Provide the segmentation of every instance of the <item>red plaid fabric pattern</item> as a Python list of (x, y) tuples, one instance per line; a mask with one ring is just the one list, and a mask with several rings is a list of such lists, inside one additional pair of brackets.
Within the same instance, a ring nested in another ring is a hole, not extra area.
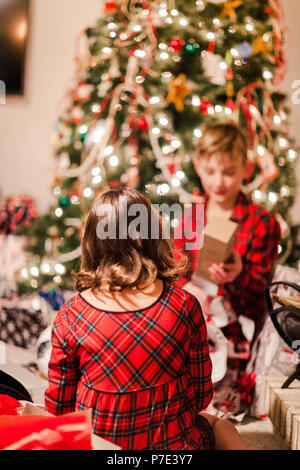
[[(223, 295), (227, 297), (237, 315), (243, 315), (254, 320), (256, 325), (255, 338), (262, 325), (266, 310), (264, 291), (271, 279), (274, 265), (278, 255), (278, 247), (281, 238), (280, 227), (274, 216), (248, 199), (241, 191), (235, 205), (231, 220), (237, 222), (239, 226), (237, 233), (234, 249), (242, 256), (243, 269), (239, 276), (232, 282), (220, 286), (218, 295)], [(173, 244), (175, 257), (180, 257), (184, 251), (190, 259), (190, 271), (187, 278), (180, 280), (177, 285), (182, 286), (189, 280), (196, 267), (199, 250), (185, 251), (185, 245), (187, 240), (183, 237), (179, 239), (174, 237)], [(225, 335), (235, 343), (244, 339), (238, 321), (226, 327), (223, 331)], [(191, 227), (181, 227), (182, 233), (193, 233), (193, 222), (196, 216), (197, 205), (193, 205), (186, 223)], [(207, 194), (202, 198), (206, 209)]]
[(45, 402), (48, 412), (58, 415), (75, 410), (92, 409), (93, 432), (120, 446), (123, 450), (152, 449), (168, 450), (189, 449), (212, 449), (214, 445), (213, 433), (207, 421), (197, 413), (206, 408), (212, 399), (211, 367), (205, 322), (200, 305), (196, 298), (179, 287), (164, 282), (164, 289), (159, 299), (148, 308), (130, 312), (106, 312), (93, 307), (78, 293), (60, 308), (52, 330), (52, 351), (49, 367), (49, 385), (45, 395)]

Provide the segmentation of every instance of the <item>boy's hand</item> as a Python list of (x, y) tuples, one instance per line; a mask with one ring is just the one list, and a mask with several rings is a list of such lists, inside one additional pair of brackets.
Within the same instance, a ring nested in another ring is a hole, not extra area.
[(243, 268), (243, 265), (240, 254), (235, 251), (233, 252), (234, 262), (226, 264), (224, 263), (219, 264), (207, 262), (210, 264), (208, 270), (211, 278), (214, 283), (218, 284), (222, 284), (226, 283), (233, 282), (241, 272)]

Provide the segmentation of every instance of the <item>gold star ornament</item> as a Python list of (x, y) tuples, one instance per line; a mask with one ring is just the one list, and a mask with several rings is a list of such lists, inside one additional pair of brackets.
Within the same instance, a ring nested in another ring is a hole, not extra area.
[(253, 48), (253, 55), (261, 54), (265, 57), (267, 57), (268, 53), (271, 51), (272, 47), (272, 46), (267, 43), (262, 37), (260, 37), (254, 41)]
[(232, 22), (236, 22), (236, 9), (243, 4), (243, 1), (241, 0), (227, 0), (225, 4), (224, 2), (223, 12), (222, 10), (220, 17), (222, 18), (227, 17), (229, 17)]
[(169, 104), (173, 103), (175, 107), (178, 112), (182, 112), (184, 108), (184, 100), (187, 95), (192, 91), (192, 89), (186, 86), (185, 81), (186, 83), (186, 75), (184, 74), (180, 74), (176, 79), (168, 84), (169, 90), (169, 91), (168, 95), (166, 99)]

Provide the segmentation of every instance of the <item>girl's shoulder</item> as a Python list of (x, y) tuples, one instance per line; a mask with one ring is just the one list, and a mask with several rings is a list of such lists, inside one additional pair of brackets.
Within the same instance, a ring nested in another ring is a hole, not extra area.
[(54, 323), (62, 322), (66, 322), (69, 324), (73, 322), (76, 317), (76, 316), (80, 310), (80, 294), (76, 293), (62, 304), (59, 309), (55, 317), (54, 318)]

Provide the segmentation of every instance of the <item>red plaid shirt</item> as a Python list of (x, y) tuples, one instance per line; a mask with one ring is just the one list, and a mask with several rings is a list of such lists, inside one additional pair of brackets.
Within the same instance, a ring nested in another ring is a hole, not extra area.
[(212, 399), (211, 367), (205, 322), (199, 303), (195, 297), (180, 288), (164, 282), (164, 289), (159, 299), (148, 308), (130, 312), (106, 312), (92, 306), (78, 293), (59, 309), (52, 331), (52, 351), (49, 367), (49, 386), (45, 394), (45, 403), (48, 411), (56, 415), (92, 407), (93, 432), (118, 445), (123, 449), (211, 449), (214, 445), (213, 433), (208, 423), (198, 412), (206, 408)]
[[(243, 264), (243, 269), (239, 276), (232, 282), (220, 286), (218, 295), (225, 295), (230, 302), (237, 316), (243, 315), (254, 320), (256, 327), (255, 338), (258, 333), (265, 316), (266, 308), (264, 291), (271, 279), (274, 265), (278, 255), (278, 247), (281, 238), (279, 225), (274, 216), (248, 199), (241, 191), (237, 199), (231, 219), (239, 224), (234, 248), (241, 256)], [(173, 239), (174, 255), (179, 256), (184, 251), (190, 259), (190, 271), (187, 278), (180, 280), (177, 285), (182, 287), (189, 280), (196, 267), (199, 250), (184, 250), (187, 239), (190, 243), (194, 240), (188, 237), (188, 233), (193, 233), (193, 224), (196, 219), (196, 210), (201, 210), (200, 206), (195, 205), (191, 208), (190, 216), (186, 218), (186, 224), (190, 224), (190, 228), (186, 226), (179, 227), (188, 238)], [(237, 322), (223, 329), (224, 334), (236, 343), (241, 333), (241, 328)], [(202, 198), (206, 209), (207, 195)]]

